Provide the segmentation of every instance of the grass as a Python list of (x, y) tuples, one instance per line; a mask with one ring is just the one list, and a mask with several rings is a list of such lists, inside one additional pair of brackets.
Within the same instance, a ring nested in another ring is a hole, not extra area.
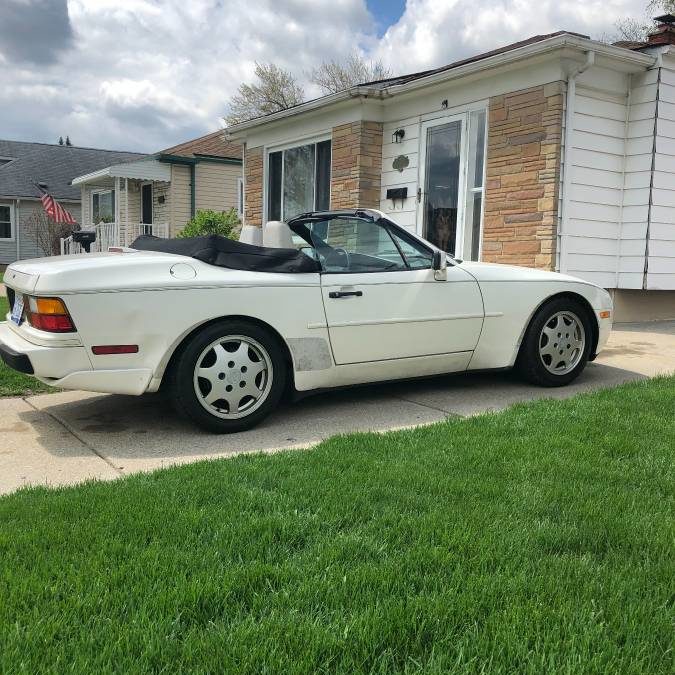
[[(0, 397), (15, 396), (24, 396), (39, 393), (54, 391), (54, 389), (46, 385), (34, 378), (15, 371), (7, 366), (0, 359)], [(4, 321), (9, 308), (7, 298), (0, 296), (0, 321)]]
[(199, 463), (106, 483), (91, 483), (72, 488), (23, 490), (0, 500), (0, 672), (61, 672), (414, 673), (673, 673), (673, 440), (675, 436), (675, 378), (661, 378), (569, 399), (522, 404), (505, 412), (384, 435), (358, 434), (333, 438), (313, 450)]

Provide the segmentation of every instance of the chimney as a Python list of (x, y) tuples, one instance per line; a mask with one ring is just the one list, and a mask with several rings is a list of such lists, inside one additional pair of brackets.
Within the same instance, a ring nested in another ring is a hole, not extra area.
[(656, 29), (648, 35), (647, 41), (649, 46), (668, 45), (675, 45), (675, 15), (671, 14), (666, 14), (653, 18), (657, 25)]

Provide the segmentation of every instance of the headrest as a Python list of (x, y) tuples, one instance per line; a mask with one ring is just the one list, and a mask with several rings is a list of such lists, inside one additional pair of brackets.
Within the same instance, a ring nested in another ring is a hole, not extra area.
[(264, 228), (263, 235), (263, 246), (273, 248), (294, 248), (291, 231), (286, 223), (279, 221), (268, 221)]

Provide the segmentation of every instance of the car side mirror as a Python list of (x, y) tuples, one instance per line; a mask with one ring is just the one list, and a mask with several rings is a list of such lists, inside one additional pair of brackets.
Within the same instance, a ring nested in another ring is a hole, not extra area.
[(439, 250), (435, 250), (432, 259), (432, 268), (434, 271), (434, 276), (435, 280), (442, 281), (447, 280), (447, 258), (445, 253)]

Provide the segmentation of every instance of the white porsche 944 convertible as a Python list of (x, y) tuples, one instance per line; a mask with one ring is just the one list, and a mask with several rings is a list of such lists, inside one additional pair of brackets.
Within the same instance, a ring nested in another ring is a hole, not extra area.
[(0, 355), (9, 366), (56, 387), (135, 395), (165, 389), (179, 411), (201, 426), (220, 433), (251, 428), (273, 410), (284, 396), (334, 387), (471, 370), (517, 368), (526, 380), (544, 386), (562, 386), (574, 380), (605, 344), (611, 328), (612, 303), (608, 292), (583, 280), (547, 271), (456, 260), (372, 209), (307, 213), (284, 223), (269, 223), (262, 248), (214, 236), (171, 240), (141, 237), (128, 249), (19, 262), (10, 266), (5, 275), (10, 311), (0, 329)]

